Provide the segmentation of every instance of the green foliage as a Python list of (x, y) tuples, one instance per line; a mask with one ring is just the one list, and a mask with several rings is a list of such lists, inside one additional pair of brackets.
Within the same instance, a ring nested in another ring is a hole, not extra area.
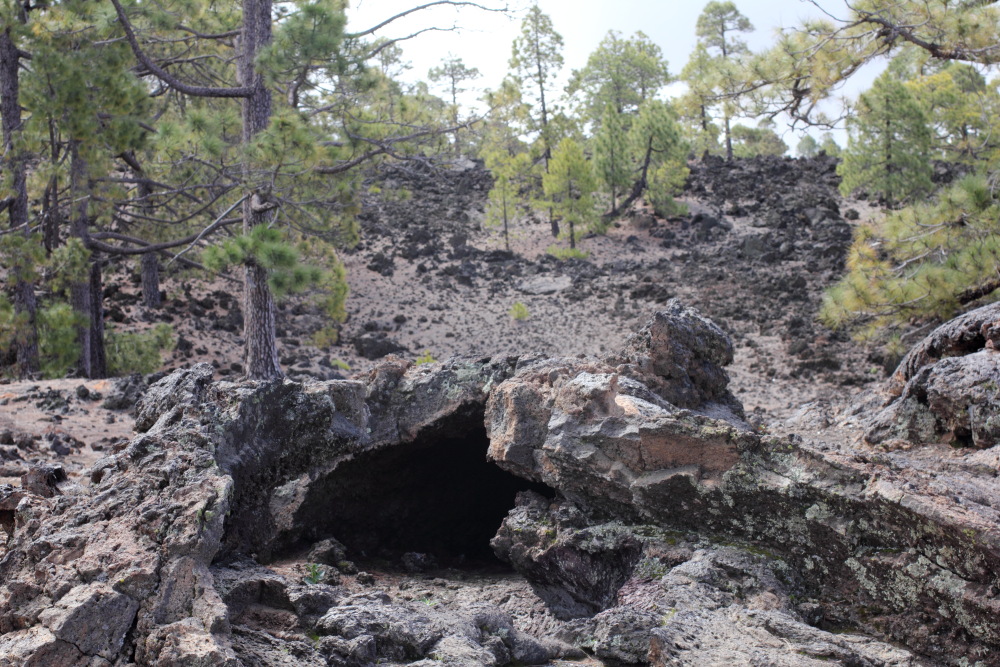
[(741, 14), (734, 3), (729, 1), (712, 0), (705, 6), (696, 23), (696, 34), (700, 42), (710, 49), (715, 49), (724, 57), (748, 52), (748, 48), (745, 42), (731, 33), (740, 33), (751, 32), (754, 28), (748, 18)]
[(552, 103), (551, 88), (555, 83), (564, 62), (562, 54), (563, 38), (554, 28), (550, 17), (535, 4), (530, 8), (521, 24), (521, 33), (512, 43), (512, 54), (509, 64), (512, 76), (531, 107), (529, 132), (538, 133), (544, 153), (548, 153), (555, 144), (554, 137), (550, 136), (549, 117), (556, 110)]
[[(529, 319), (530, 315), (528, 307), (522, 302), (518, 301), (511, 305), (509, 312), (510, 317), (516, 321), (523, 321)], [(555, 252), (566, 251), (566, 248), (554, 248)], [(554, 250), (550, 247), (550, 251)]]
[[(582, 114), (586, 119), (601, 125), (607, 116), (606, 109), (609, 105), (616, 113), (634, 117), (644, 102), (655, 97), (658, 93), (671, 79), (661, 49), (639, 30), (632, 38), (624, 39), (618, 31), (610, 30), (590, 55), (585, 68), (574, 71), (566, 92), (571, 95), (579, 93), (582, 99)], [(628, 121), (624, 119), (626, 132)]]
[(290, 293), (303, 291), (306, 287), (319, 283), (324, 277), (322, 271), (316, 267), (304, 266), (298, 262), (299, 254), (279, 230), (261, 225), (252, 228), (248, 234), (244, 234), (227, 241), (220, 245), (207, 248), (203, 254), (203, 261), (207, 267), (220, 272), (231, 265), (255, 265), (267, 269), (269, 284), (276, 297), (280, 298)]
[(46, 259), (40, 235), (36, 233), (29, 236), (25, 236), (21, 234), (10, 234), (0, 237), (0, 265), (12, 274), (20, 276), (23, 281), (35, 283), (40, 279), (40, 271), (44, 266)]
[(42, 373), (46, 378), (64, 377), (75, 365), (79, 359), (80, 349), (77, 336), (79, 327), (88, 323), (66, 303), (53, 303), (39, 310), (38, 321), (39, 343)]
[(885, 73), (876, 79), (871, 89), (860, 96), (856, 115), (848, 122), (849, 140), (837, 170), (842, 179), (840, 190), (846, 196), (858, 188), (863, 188), (871, 194), (883, 197), (889, 206), (930, 191), (932, 167), (929, 158), (931, 135), (925, 114), (906, 86), (889, 73)]
[(90, 251), (86, 249), (81, 239), (73, 237), (66, 240), (64, 244), (54, 250), (48, 260), (47, 270), (51, 287), (56, 292), (66, 294), (74, 283), (84, 282), (90, 269)]
[(782, 139), (776, 134), (772, 128), (766, 125), (762, 125), (755, 128), (742, 125), (735, 125), (731, 130), (734, 157), (746, 158), (765, 155), (776, 156), (784, 155), (789, 148)]
[(598, 175), (611, 195), (613, 209), (617, 204), (617, 196), (631, 184), (633, 175), (633, 158), (628, 141), (626, 121), (623, 115), (616, 110), (611, 101), (606, 104), (600, 125), (594, 137), (594, 164)]
[(546, 253), (562, 261), (573, 259), (586, 259), (589, 257), (589, 253), (574, 247), (575, 248), (569, 248), (552, 245), (546, 249)]
[(591, 164), (585, 157), (581, 145), (572, 139), (563, 139), (554, 152), (549, 165), (549, 172), (543, 176), (543, 188), (547, 203), (558, 217), (567, 223), (569, 227), (568, 235), (571, 248), (575, 248), (576, 236), (581, 230), (589, 230), (601, 233), (605, 230), (596, 209), (593, 195), (597, 187), (597, 182)]
[(648, 175), (648, 186), (646, 197), (654, 212), (661, 217), (687, 214), (688, 209), (686, 205), (675, 200), (674, 195), (682, 190), (690, 171), (687, 166), (685, 161), (675, 158), (661, 162), (651, 169)]
[(749, 47), (738, 35), (753, 30), (752, 22), (740, 13), (733, 2), (713, 0), (705, 6), (697, 21), (696, 28), (698, 43), (682, 73), (682, 78), (688, 83), (690, 99), (684, 105), (688, 121), (696, 127), (697, 143), (711, 151), (710, 137), (719, 130), (710, 128), (710, 117), (721, 118), (726, 141), (726, 153), (728, 158), (734, 157), (730, 134), (731, 119), (736, 115), (738, 100), (748, 77), (744, 60), (750, 57)]
[(512, 154), (503, 148), (486, 150), (486, 167), (493, 176), (493, 186), (490, 190), (486, 204), (486, 218), (485, 222), (487, 226), (502, 226), (506, 248), (510, 251), (510, 228), (522, 199), (521, 194), (528, 186), (531, 172), (531, 159), (527, 153)]
[(834, 157), (840, 157), (842, 153), (842, 149), (839, 144), (837, 144), (831, 133), (827, 132), (821, 136), (821, 140), (819, 148), (828, 155)]
[(312, 345), (320, 349), (326, 349), (336, 344), (339, 338), (339, 332), (337, 328), (330, 326), (325, 326), (314, 332), (310, 338)]
[(326, 575), (325, 568), (315, 563), (308, 563), (306, 569), (306, 574), (303, 578), (303, 582), (310, 585), (316, 585), (322, 583)]
[(134, 373), (147, 374), (159, 369), (162, 365), (161, 352), (173, 350), (175, 342), (173, 329), (169, 324), (160, 323), (145, 331), (139, 332), (119, 332), (110, 327), (106, 332), (106, 349), (109, 373), (115, 377)]
[(437, 360), (429, 350), (425, 350), (423, 354), (417, 356), (414, 363), (418, 365), (428, 364), (437, 362)]
[(682, 139), (675, 112), (669, 104), (656, 100), (652, 100), (643, 105), (638, 118), (630, 131), (629, 140), (634, 157), (636, 170), (644, 173), (646, 180), (646, 197), (659, 215), (666, 216), (680, 212), (672, 197), (681, 191), (689, 173), (686, 161), (688, 147)]
[(11, 352), (11, 348), (15, 341), (20, 327), (19, 319), (8, 297), (0, 291), (0, 351), (6, 358)]
[(897, 340), (914, 323), (947, 319), (967, 304), (981, 299), (995, 300), (998, 283), (996, 268), (1000, 263), (1000, 199), (984, 176), (969, 176), (942, 192), (935, 201), (916, 205), (891, 213), (882, 221), (859, 226), (847, 259), (848, 272), (826, 295), (820, 316), (830, 327), (851, 329), (859, 339), (891, 343)]
[[(905, 83), (926, 115), (928, 124), (932, 130), (932, 152), (940, 158), (974, 164), (981, 160), (995, 159), (1000, 148), (1000, 137), (995, 136), (994, 125), (1000, 116), (1000, 97), (995, 86), (987, 86), (986, 80), (975, 67), (967, 64), (945, 62), (933, 71), (920, 71)], [(925, 65), (921, 70), (931, 69)]]
[(801, 139), (796, 146), (796, 153), (799, 157), (806, 158), (812, 158), (819, 154), (820, 148), (819, 142), (815, 138), (810, 135), (806, 134)]

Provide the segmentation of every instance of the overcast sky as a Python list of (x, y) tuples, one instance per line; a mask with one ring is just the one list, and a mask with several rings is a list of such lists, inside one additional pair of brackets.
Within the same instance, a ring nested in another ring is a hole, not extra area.
[[(672, 75), (680, 72), (695, 45), (695, 22), (708, 0), (539, 0), (540, 9), (552, 18), (553, 24), (564, 40), (564, 77), (585, 65), (588, 57), (609, 30), (617, 30), (627, 37), (640, 30), (661, 47)], [(412, 79), (426, 79), (427, 71), (451, 53), (461, 57), (467, 66), (478, 68), (483, 77), (473, 84), (480, 89), (496, 87), (506, 74), (512, 41), (518, 34), (523, 10), (514, 18), (467, 8), (458, 10), (448, 7), (435, 7), (405, 18), (380, 32), (384, 36), (397, 37), (431, 25), (444, 27), (461, 26), (461, 31), (427, 33), (403, 44), (405, 59), (412, 62)], [(822, 16), (820, 8), (806, 0), (735, 0), (738, 9), (751, 20), (756, 30), (746, 37), (751, 49), (760, 50), (772, 44), (777, 30), (798, 25), (803, 18)], [(386, 18), (421, 3), (412, 0), (353, 0), (348, 29), (356, 30), (373, 26)], [(836, 16), (846, 14), (842, 0), (816, 0), (824, 10)], [(866, 88), (873, 78), (871, 74), (850, 85), (845, 91), (852, 94)], [(522, 10), (531, 4), (524, 0), (513, 0)], [(798, 140), (787, 136), (786, 143), (793, 147)]]

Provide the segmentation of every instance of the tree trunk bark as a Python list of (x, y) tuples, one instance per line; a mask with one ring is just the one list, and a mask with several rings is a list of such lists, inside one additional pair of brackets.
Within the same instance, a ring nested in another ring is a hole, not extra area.
[(90, 314), (89, 318), (90, 328), (90, 347), (89, 354), (91, 371), (90, 378), (105, 378), (108, 374), (104, 330), (103, 289), (101, 258), (95, 253), (91, 260), (89, 281), (90, 295)]
[(146, 308), (153, 309), (158, 309), (162, 305), (160, 293), (159, 268), (159, 262), (157, 253), (152, 252), (141, 255), (141, 282), (142, 288), (143, 304)]
[[(0, 33), (0, 122), (2, 126), (3, 146), (9, 166), (10, 180), (9, 187), (13, 194), (8, 210), (9, 220), (11, 229), (22, 229), (25, 240), (30, 238), (28, 227), (28, 205), (25, 157), (17, 143), (22, 127), (19, 94), (19, 75), (20, 53), (13, 41), (9, 28)], [(38, 372), (40, 368), (37, 322), (37, 304), (32, 281), (27, 278), (31, 270), (15, 260), (12, 278), (13, 305), (18, 321), (18, 329), (15, 340), (18, 375), (23, 378)]]
[(724, 129), (725, 133), (726, 155), (727, 161), (731, 162), (733, 159), (733, 151), (731, 135), (731, 125), (729, 116), (727, 114), (725, 117)]
[[(91, 379), (107, 377), (107, 370), (104, 343), (103, 299), (100, 260), (96, 253), (91, 256), (87, 275), (79, 277), (70, 287), (71, 306), (81, 319), (78, 329), (78, 341), (80, 348), (80, 374)], [(74, 143), (71, 148), (71, 162), (70, 171), (72, 195), (76, 205), (72, 218), (71, 235), (79, 239), (87, 246), (89, 238), (89, 189), (86, 161), (80, 156), (78, 146)]]
[[(266, 87), (262, 77), (255, 69), (255, 60), (260, 50), (270, 42), (272, 34), (272, 0), (243, 0), (243, 25), (241, 35), (241, 51), (238, 63), (239, 84), (252, 89), (252, 94), (242, 99), (242, 140), (245, 146), (250, 144), (257, 134), (269, 126), (272, 107), (271, 93)], [(284, 377), (279, 362), (276, 338), (274, 299), (268, 284), (266, 269), (255, 264), (245, 266), (244, 313), (245, 364), (248, 379), (265, 381)], [(257, 189), (243, 203), (243, 233), (250, 233), (255, 226), (268, 224), (272, 217), (272, 211), (266, 210), (267, 194)], [(249, 164), (245, 164), (243, 174), (246, 186), (253, 188), (256, 178)]]

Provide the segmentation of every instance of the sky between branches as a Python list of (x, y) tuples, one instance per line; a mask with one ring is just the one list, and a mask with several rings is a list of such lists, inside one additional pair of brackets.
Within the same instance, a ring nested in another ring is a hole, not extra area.
[[(697, 19), (708, 0), (538, 0), (539, 7), (552, 18), (555, 29), (563, 36), (565, 65), (562, 74), (564, 84), (573, 69), (582, 68), (608, 30), (616, 30), (627, 37), (640, 30), (661, 48), (673, 75), (679, 74), (695, 45), (695, 27)], [(384, 36), (400, 36), (429, 26), (450, 27), (458, 24), (462, 30), (446, 32), (429, 32), (402, 44), (405, 57), (413, 66), (404, 78), (411, 81), (426, 80), (428, 71), (451, 53), (462, 58), (467, 66), (478, 68), (483, 76), (472, 84), (477, 89), (466, 94), (461, 104), (472, 105), (484, 88), (496, 88), (507, 72), (512, 42), (519, 32), (521, 19), (530, 3), (525, 0), (511, 0), (515, 18), (468, 8), (459, 10), (447, 7), (437, 7), (407, 17), (384, 32)], [(843, 0), (817, 0), (819, 7), (808, 0), (735, 0), (738, 9), (752, 21), (756, 31), (744, 37), (752, 50), (762, 50), (774, 43), (776, 31), (798, 25), (803, 19), (823, 16), (824, 10), (836, 18), (848, 14)], [(349, 12), (351, 29), (368, 28), (397, 13), (421, 3), (414, 0), (354, 0)], [(859, 74), (842, 89), (842, 94), (853, 97), (868, 87), (881, 69), (877, 66)], [(674, 84), (665, 91), (668, 97), (683, 90), (683, 84)], [(785, 141), (793, 147), (798, 139), (786, 134)], [(843, 133), (837, 132), (837, 140), (843, 145)], [(490, 5), (501, 6), (504, 0), (494, 0)]]

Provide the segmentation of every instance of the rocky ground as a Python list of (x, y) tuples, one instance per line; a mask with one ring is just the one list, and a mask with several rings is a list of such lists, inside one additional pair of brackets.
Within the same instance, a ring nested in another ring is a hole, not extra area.
[[(61, 380), (0, 386), (0, 519), (11, 536), (0, 560), (0, 664), (236, 664), (674, 664), (879, 665), (992, 664), (997, 640), (995, 560), (996, 386), (990, 325), (1000, 313), (973, 315), (931, 340), (884, 386), (884, 360), (814, 321), (821, 293), (841, 272), (852, 220), (875, 214), (862, 202), (839, 200), (832, 160), (807, 160), (768, 159), (696, 164), (682, 199), (690, 212), (665, 220), (639, 209), (603, 235), (581, 240), (587, 259), (555, 260), (547, 221), (518, 220), (507, 252), (498, 229), (484, 228), (482, 209), (490, 178), (470, 162), (439, 170), (402, 165), (382, 174), (362, 213), (363, 244), (345, 255), (352, 295), (338, 344), (318, 349), (309, 337), (324, 321), (306, 299), (291, 300), (278, 313), (282, 363), (296, 383), (279, 390), (208, 381), (240, 379), (240, 313), (232, 284), (180, 275), (167, 281), (164, 309), (144, 312), (126, 272), (107, 289), (110, 321), (137, 328), (166, 318), (179, 338), (162, 374), (100, 382)], [(167, 371), (200, 362), (199, 371), (168, 377), (141, 404), (132, 441), (136, 399)], [(685, 369), (683, 383), (649, 360), (664, 354)], [(667, 312), (639, 337), (624, 340), (656, 311)], [(83, 641), (104, 615), (104, 643)], [(268, 402), (287, 406), (287, 416), (256, 412)], [(948, 390), (958, 373), (969, 379), (957, 394)], [(87, 525), (116, 538), (101, 546)], [(681, 305), (693, 306), (719, 325), (704, 323)], [(524, 303), (528, 318), (511, 317), (513, 304)]]

